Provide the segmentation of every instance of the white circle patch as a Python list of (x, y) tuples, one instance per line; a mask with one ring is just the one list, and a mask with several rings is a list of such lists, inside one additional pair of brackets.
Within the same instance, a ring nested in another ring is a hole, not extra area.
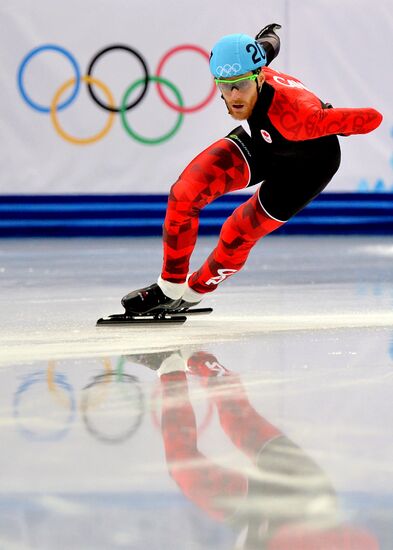
[(260, 131), (263, 138), (267, 143), (272, 143), (272, 139), (269, 133), (265, 130), (261, 129)]

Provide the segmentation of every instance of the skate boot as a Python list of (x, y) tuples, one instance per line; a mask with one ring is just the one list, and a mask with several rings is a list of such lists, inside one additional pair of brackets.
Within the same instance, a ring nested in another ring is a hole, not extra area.
[(158, 285), (155, 283), (145, 288), (133, 291), (122, 298), (121, 302), (128, 315), (140, 315), (151, 314), (179, 309), (181, 299), (172, 299), (165, 295)]
[[(102, 326), (131, 325), (149, 323), (172, 323), (181, 324), (185, 322), (189, 315), (205, 315), (213, 312), (212, 308), (198, 308), (192, 307), (198, 303), (194, 296), (182, 298), (183, 287), (178, 285), (174, 288), (168, 288), (164, 287), (165, 293), (159, 284), (155, 283), (147, 287), (137, 290), (131, 292), (122, 298), (121, 302), (126, 312), (122, 314), (115, 314), (104, 317), (97, 320), (97, 326)], [(169, 297), (165, 292), (169, 293), (176, 298)], [(197, 295), (197, 301), (201, 299), (201, 295)]]
[(189, 373), (205, 378), (218, 377), (229, 375), (229, 371), (222, 365), (218, 361), (216, 357), (212, 354), (203, 351), (194, 352), (188, 359), (187, 364), (187, 369)]
[(181, 311), (185, 312), (191, 308), (192, 308), (199, 304), (201, 302), (188, 302), (185, 300), (181, 299), (178, 308), (179, 311)]
[(150, 352), (138, 354), (130, 354), (123, 357), (130, 362), (147, 367), (152, 370), (157, 371), (161, 365), (166, 359), (174, 354), (174, 351), (165, 351), (161, 352)]
[(193, 290), (189, 287), (187, 286), (180, 303), (179, 308), (182, 311), (187, 311), (187, 310), (196, 306), (201, 302), (203, 298), (203, 294), (198, 293)]
[(157, 374), (160, 378), (163, 374), (169, 374), (173, 372), (185, 372), (187, 368), (186, 361), (180, 350), (172, 350), (172, 351), (148, 353), (142, 354), (133, 354), (125, 356), (126, 359), (133, 363), (139, 364), (149, 368), (157, 372)]

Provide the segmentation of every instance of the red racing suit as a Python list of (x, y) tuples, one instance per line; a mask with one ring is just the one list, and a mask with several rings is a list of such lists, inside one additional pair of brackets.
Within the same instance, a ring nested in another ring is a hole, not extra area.
[(262, 86), (255, 106), (248, 122), (251, 136), (242, 127), (238, 127), (203, 151), (187, 166), (171, 189), (163, 230), (164, 260), (161, 276), (165, 280), (182, 284), (187, 278), (190, 257), (196, 243), (201, 209), (225, 193), (261, 183), (259, 190), (248, 200), (236, 209), (223, 225), (217, 246), (198, 271), (192, 274), (188, 285), (198, 293), (212, 292), (218, 284), (242, 268), (250, 251), (259, 239), (278, 228), (304, 207), (324, 189), (339, 168), (341, 156), (337, 135), (361, 134), (370, 132), (379, 126), (383, 116), (373, 108), (334, 108), (322, 101), (296, 78), (265, 67), (266, 80)]
[(363, 134), (370, 132), (378, 127), (382, 120), (382, 115), (373, 108), (329, 108), (329, 104), (324, 103), (300, 81), (296, 78), (267, 67), (263, 70), (267, 80), (261, 91), (259, 104), (261, 108), (254, 109), (250, 122), (251, 130), (255, 128), (255, 120), (260, 117), (260, 125), (264, 122), (265, 115), (268, 128), (272, 130), (274, 137), (290, 152), (294, 142), (306, 141), (331, 135), (340, 135)]

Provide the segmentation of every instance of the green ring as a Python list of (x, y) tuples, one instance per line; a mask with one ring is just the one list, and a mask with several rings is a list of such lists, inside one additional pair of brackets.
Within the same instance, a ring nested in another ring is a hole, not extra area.
[(120, 382), (124, 373), (124, 369), (125, 359), (122, 355), (118, 360), (116, 366), (116, 377), (118, 382)]
[[(156, 138), (147, 138), (138, 134), (130, 127), (126, 118), (126, 113), (127, 101), (132, 92), (139, 86), (145, 83), (145, 78), (141, 78), (133, 83), (125, 92), (121, 105), (120, 113), (123, 126), (127, 133), (138, 142), (150, 145), (160, 144), (171, 138), (177, 131), (180, 127), (184, 117), (183, 113), (179, 112), (175, 125), (169, 132)], [(147, 80), (158, 82), (167, 86), (172, 90), (176, 97), (179, 106), (183, 108), (184, 103), (178, 89), (169, 81), (161, 77), (155, 76), (149, 76)]]

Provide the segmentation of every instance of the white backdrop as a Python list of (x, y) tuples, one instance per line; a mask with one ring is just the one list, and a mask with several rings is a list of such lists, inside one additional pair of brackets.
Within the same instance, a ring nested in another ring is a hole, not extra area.
[[(113, 126), (103, 139), (87, 145), (72, 144), (56, 132), (48, 113), (38, 112), (22, 98), (17, 79), (22, 61), (31, 50), (47, 44), (55, 44), (65, 49), (76, 61), (83, 76), (89, 63), (100, 50), (113, 44), (124, 44), (138, 51), (146, 61), (151, 76), (155, 74), (160, 59), (171, 48), (186, 44), (194, 44), (209, 52), (212, 45), (221, 35), (233, 32), (244, 32), (253, 35), (268, 22), (281, 23), (281, 52), (273, 67), (298, 77), (324, 100), (343, 107), (372, 106), (384, 113), (384, 123), (371, 135), (342, 138), (343, 158), (341, 170), (330, 187), (330, 191), (357, 191), (360, 187), (372, 190), (377, 183), (388, 191), (393, 190), (392, 131), (393, 122), (391, 57), (393, 53), (393, 17), (390, 0), (380, 0), (376, 3), (360, 0), (250, 0), (242, 3), (232, 0), (165, 0), (19, 0), (1, 0), (0, 15), (2, 21), (0, 89), (1, 172), (0, 194), (81, 193), (165, 193), (187, 163), (201, 150), (237, 125), (227, 114), (218, 94), (204, 108), (184, 116), (181, 127), (173, 137), (161, 144), (149, 145), (140, 143), (125, 133), (119, 114), (115, 114)], [(27, 63), (23, 75), (24, 91), (33, 102), (49, 106), (58, 87), (76, 75), (69, 59), (53, 51), (41, 51)], [(207, 61), (200, 54), (188, 50), (175, 53), (164, 66), (162, 75), (178, 88), (187, 106), (194, 105), (208, 96), (211, 84)], [(58, 112), (59, 123), (65, 132), (78, 138), (92, 136), (105, 126), (109, 114), (93, 101), (82, 82), (79, 95), (69, 106)], [(147, 93), (138, 105), (127, 113), (128, 122), (136, 132), (148, 137), (156, 137), (168, 132), (179, 116), (161, 100), (152, 81)], [(92, 75), (108, 85), (118, 105), (127, 88), (143, 75), (140, 64), (132, 54), (117, 50), (102, 56), (95, 65)], [(59, 100), (64, 102), (71, 93), (71, 87)], [(100, 98), (106, 98), (95, 88)]]

